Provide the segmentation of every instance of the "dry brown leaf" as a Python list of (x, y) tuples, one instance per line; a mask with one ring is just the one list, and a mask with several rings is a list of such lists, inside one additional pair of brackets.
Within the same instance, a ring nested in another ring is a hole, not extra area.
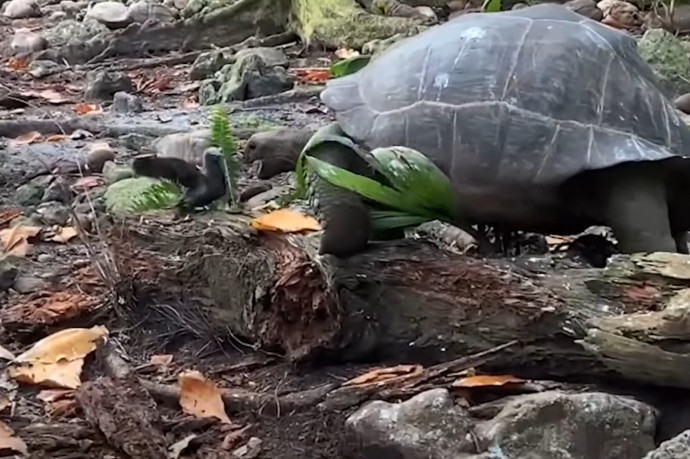
[(31, 364), (10, 367), (8, 370), (10, 377), (22, 383), (64, 388), (71, 389), (76, 389), (80, 386), (81, 382), (80, 376), (84, 361), (82, 358), (75, 360), (63, 360), (57, 363), (45, 363), (39, 362)]
[(0, 230), (0, 241), (5, 252), (19, 257), (25, 257), (28, 252), (29, 245), (28, 240), (29, 238), (34, 237), (41, 231), (41, 227), (17, 225), (16, 227)]
[(102, 338), (107, 337), (109, 333), (107, 327), (98, 325), (91, 328), (75, 328), (65, 329), (48, 336), (38, 341), (27, 351), (16, 358), (17, 362), (27, 363), (31, 362), (48, 363), (56, 363), (62, 360), (73, 360), (82, 359), (96, 348), (96, 342)]
[(166, 354), (164, 355), (155, 355), (151, 356), (150, 360), (150, 364), (156, 367), (161, 368), (168, 366), (173, 360), (173, 354)]
[(93, 176), (85, 176), (87, 177), (82, 177), (73, 183), (71, 187), (72, 190), (87, 190), (96, 187), (101, 183), (99, 177)]
[(225, 411), (225, 409), (221, 394), (214, 382), (205, 378), (199, 371), (187, 371), (182, 373), (178, 377), (178, 384), (180, 388), (180, 404), (184, 412), (200, 418), (214, 417), (227, 424), (231, 422)]
[(0, 226), (3, 226), (9, 223), (17, 217), (21, 215), (21, 212), (15, 209), (9, 209), (0, 213)]
[(19, 58), (17, 57), (11, 57), (5, 65), (5, 68), (9, 71), (17, 71), (24, 70), (28, 69), (31, 59), (28, 57)]
[(13, 144), (21, 145), (25, 145), (34, 143), (42, 138), (42, 134), (37, 131), (30, 131), (30, 132), (20, 135), (11, 140)]
[(61, 227), (56, 233), (50, 240), (54, 242), (63, 243), (67, 243), (73, 238), (78, 235), (78, 231), (73, 227)]
[(251, 226), (260, 231), (272, 231), (288, 233), (290, 232), (313, 231), (317, 231), (321, 229), (318, 221), (311, 217), (302, 214), (298, 212), (287, 209), (280, 209), (256, 218), (251, 221)]
[(23, 440), (15, 435), (13, 430), (6, 424), (0, 421), (0, 450), (7, 450), (16, 452), (24, 455), (28, 455), (28, 451), (27, 446)]
[(330, 77), (330, 68), (297, 68), (290, 71), (300, 83), (305, 84), (322, 84), (326, 82)]
[(46, 141), (51, 142), (60, 142), (65, 140), (69, 137), (68, 136), (64, 134), (53, 134), (55, 135), (51, 135), (46, 138)]
[(44, 99), (48, 102), (52, 104), (61, 104), (69, 101), (69, 99), (62, 94), (57, 91), (53, 89), (48, 89), (37, 92), (36, 95)]
[(363, 386), (375, 384), (381, 385), (388, 384), (404, 379), (423, 374), (424, 368), (420, 365), (399, 365), (394, 367), (382, 368), (378, 368), (345, 382), (342, 386)]
[(93, 114), (99, 114), (103, 112), (103, 110), (101, 106), (97, 104), (79, 103), (72, 107), (73, 111), (80, 115)]
[(521, 383), (525, 382), (524, 380), (511, 375), (476, 375), (458, 379), (452, 383), (452, 387), (461, 387), (465, 388), (476, 387), (501, 386), (512, 383)]
[(0, 344), (0, 359), (9, 360), (13, 360), (16, 358), (13, 353), (8, 350), (2, 346)]

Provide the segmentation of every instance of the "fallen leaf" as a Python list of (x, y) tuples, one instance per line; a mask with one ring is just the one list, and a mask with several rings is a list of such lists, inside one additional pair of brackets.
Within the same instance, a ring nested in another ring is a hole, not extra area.
[(42, 138), (42, 134), (36, 131), (32, 131), (21, 135), (11, 140), (13, 144), (22, 145), (31, 144)]
[(214, 382), (207, 379), (198, 371), (188, 371), (181, 373), (178, 377), (178, 384), (180, 388), (180, 398), (179, 402), (184, 412), (200, 418), (214, 417), (220, 420), (224, 423), (231, 423), (226, 413), (221, 394)]
[(521, 383), (525, 382), (524, 380), (511, 375), (477, 375), (462, 378), (457, 380), (452, 383), (452, 387), (466, 387), (464, 388), (475, 387), (501, 386), (512, 383)]
[(16, 452), (24, 455), (28, 455), (28, 451), (27, 446), (24, 441), (20, 438), (14, 435), (14, 431), (6, 424), (0, 421), (0, 450), (7, 450)]
[(310, 231), (317, 231), (321, 229), (318, 221), (311, 217), (302, 214), (298, 212), (287, 209), (280, 209), (256, 218), (251, 221), (251, 226), (260, 231), (275, 231), (287, 233), (291, 232)]
[(41, 227), (19, 225), (11, 228), (0, 230), (0, 241), (5, 252), (20, 257), (25, 257), (28, 252), (29, 245), (28, 240), (29, 238), (34, 237), (41, 231)]
[(356, 50), (345, 48), (340, 48), (335, 51), (336, 58), (337, 57), (341, 59), (347, 59), (358, 56), (361, 54)]
[(342, 386), (365, 386), (374, 384), (379, 385), (389, 384), (415, 376), (423, 374), (424, 368), (420, 365), (400, 365), (392, 367), (375, 369), (345, 382)]
[(73, 111), (80, 115), (93, 114), (99, 114), (103, 112), (103, 110), (101, 106), (97, 104), (79, 103), (72, 107)]
[(6, 69), (12, 71), (17, 71), (24, 70), (28, 69), (30, 62), (31, 61), (29, 57), (17, 58), (19, 57), (11, 57), (8, 61), (5, 66)]
[(46, 141), (51, 142), (60, 142), (65, 140), (69, 137), (67, 135), (63, 134), (55, 134), (46, 138)]
[(232, 431), (227, 434), (224, 438), (221, 444), (221, 448), (225, 450), (229, 450), (233, 449), (243, 440), (246, 435), (246, 433), (251, 426), (252, 425), (248, 425), (240, 429)]
[(14, 209), (10, 209), (2, 212), (0, 212), (0, 226), (3, 226), (9, 223), (17, 217), (21, 215), (20, 211)]
[(69, 99), (57, 91), (51, 89), (47, 89), (38, 92), (35, 94), (53, 104), (61, 104), (69, 101)]
[(299, 82), (305, 84), (321, 84), (326, 82), (330, 77), (330, 68), (298, 68), (296, 69), (292, 69), (292, 73)]
[(54, 402), (66, 397), (73, 397), (75, 391), (68, 389), (50, 389), (48, 390), (42, 390), (37, 394), (37, 398), (42, 401), (47, 403)]
[(102, 338), (107, 337), (109, 333), (107, 328), (101, 325), (90, 328), (71, 328), (62, 330), (46, 337), (38, 341), (27, 351), (16, 358), (15, 361), (25, 363), (55, 363), (65, 360), (72, 360), (83, 359), (91, 352), (96, 349), (96, 342)]
[(197, 434), (191, 434), (183, 439), (175, 443), (169, 447), (169, 451), (168, 458), (171, 459), (178, 459), (182, 453), (190, 444), (193, 439), (197, 438)]
[(80, 386), (81, 382), (80, 376), (84, 361), (83, 359), (69, 361), (63, 360), (57, 363), (45, 363), (41, 362), (10, 367), (8, 370), (10, 377), (19, 382), (30, 384), (41, 385), (71, 389), (76, 389)]
[(166, 354), (164, 355), (155, 355), (151, 356), (150, 360), (150, 364), (156, 367), (160, 368), (168, 366), (173, 360), (173, 354)]
[(56, 233), (50, 240), (54, 242), (63, 243), (67, 243), (73, 238), (78, 235), (78, 231), (72, 227), (60, 227)]
[(2, 346), (0, 346), (0, 359), (10, 360), (14, 360), (16, 358), (13, 353), (8, 350)]

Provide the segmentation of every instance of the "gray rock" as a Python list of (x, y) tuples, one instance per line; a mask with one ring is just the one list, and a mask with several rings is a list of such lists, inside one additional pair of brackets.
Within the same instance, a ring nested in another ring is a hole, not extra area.
[(62, 203), (69, 203), (72, 198), (72, 192), (69, 187), (62, 178), (58, 178), (52, 181), (47, 187), (43, 196), (41, 200), (44, 203), (52, 201), (56, 201)]
[(132, 94), (123, 91), (119, 91), (114, 94), (113, 99), (112, 108), (113, 112), (122, 113), (138, 113), (143, 111), (143, 105), (140, 98)]
[(48, 283), (40, 278), (29, 276), (19, 276), (15, 278), (12, 288), (19, 293), (24, 294), (31, 293), (46, 289), (48, 287)]
[(33, 60), (29, 65), (28, 71), (34, 78), (38, 79), (43, 78), (52, 74), (56, 73), (61, 70), (63, 66), (53, 61), (49, 60)]
[(201, 165), (204, 151), (210, 147), (210, 129), (200, 129), (195, 131), (171, 134), (163, 137), (154, 142), (154, 146), (158, 156), (165, 157), (173, 157), (182, 159), (196, 165)]
[(7, 290), (12, 287), (18, 274), (18, 270), (14, 264), (6, 257), (2, 257), (4, 258), (0, 258), (0, 292), (3, 292)]
[(219, 99), (219, 95), (218, 92), (221, 86), (220, 82), (214, 79), (208, 79), (201, 82), (199, 89), (199, 103), (202, 105), (213, 105), (217, 103)]
[(121, 136), (117, 140), (118, 144), (128, 149), (137, 151), (141, 151), (151, 143), (152, 138), (148, 136), (136, 133), (132, 133)]
[(37, 211), (41, 218), (46, 224), (51, 225), (65, 226), (70, 218), (70, 213), (67, 207), (60, 203), (55, 201), (51, 202), (47, 202), (40, 205)]
[(88, 101), (94, 101), (109, 100), (113, 98), (115, 93), (122, 91), (130, 93), (134, 92), (134, 88), (131, 80), (124, 72), (110, 71), (92, 71), (87, 74), (87, 81), (85, 93), (85, 99)]
[(70, 42), (83, 43), (101, 34), (108, 32), (108, 28), (104, 25), (94, 20), (81, 22), (72, 19), (66, 20), (46, 29), (43, 33), (44, 36), (52, 46), (61, 46)]
[(219, 91), (221, 103), (236, 100), (246, 100), (276, 94), (290, 90), (294, 87), (294, 79), (282, 65), (271, 65), (275, 62), (273, 56), (267, 56), (263, 50), (258, 51), (252, 48), (237, 58), (234, 64), (224, 66), (219, 73), (220, 78), (223, 83)]
[(517, 396), (507, 400), (504, 406), (494, 407), (497, 413), (491, 420), (474, 420), (465, 408), (455, 404), (446, 389), (435, 389), (418, 395), (402, 403), (394, 404), (378, 401), (367, 404), (347, 419), (346, 426), (353, 431), (364, 448), (364, 459), (479, 459), (502, 458), (539, 459), (552, 458), (567, 459), (622, 458), (641, 457), (653, 448), (657, 414), (654, 408), (630, 398), (601, 393), (570, 394), (554, 391)]
[(53, 260), (54, 258), (51, 254), (45, 253), (40, 253), (36, 258), (36, 260), (40, 263), (47, 263)]
[(18, 29), (15, 33), (10, 44), (11, 49), (16, 53), (32, 53), (40, 51), (48, 47), (48, 42), (42, 35), (25, 29)]
[(63, 11), (54, 11), (49, 15), (48, 20), (49, 22), (54, 23), (61, 21), (72, 18), (68, 14)]
[(190, 79), (195, 80), (202, 80), (209, 77), (226, 65), (233, 62), (233, 57), (229, 50), (215, 50), (200, 54), (191, 66), (189, 74)]
[(89, 171), (99, 173), (103, 171), (104, 164), (109, 161), (114, 161), (116, 156), (115, 152), (107, 142), (99, 141), (100, 142), (95, 142), (89, 145), (89, 151), (86, 160)]
[(166, 6), (162, 4), (144, 0), (135, 2), (128, 7), (128, 16), (130, 21), (142, 24), (148, 20), (155, 20), (161, 23), (171, 23), (175, 21), (175, 18), (172, 11)]
[(277, 48), (265, 47), (255, 47), (253, 48), (247, 48), (239, 50), (233, 57), (233, 61), (235, 62), (239, 61), (247, 56), (258, 56), (264, 64), (271, 67), (274, 66), (278, 66), (287, 68), (290, 62), (284, 52)]
[(261, 450), (262, 440), (257, 437), (251, 437), (246, 444), (238, 448), (232, 453), (232, 457), (240, 458), (245, 459), (254, 459), (260, 456)]
[(63, 12), (64, 12), (71, 15), (77, 15), (75, 14), (81, 11), (81, 7), (78, 3), (71, 0), (62, 0), (59, 4), (59, 5)]
[(664, 442), (657, 448), (646, 455), (643, 459), (690, 459), (690, 430), (686, 430), (675, 437)]
[(84, 20), (93, 19), (103, 24), (110, 29), (117, 29), (126, 27), (132, 22), (129, 16), (128, 8), (123, 3), (116, 1), (104, 1), (94, 4), (88, 9), (84, 17)]
[(17, 204), (21, 206), (33, 206), (39, 204), (45, 192), (45, 187), (31, 183), (27, 183), (17, 188), (14, 194), (14, 199)]
[(14, 19), (19, 19), (36, 17), (40, 17), (42, 14), (41, 10), (38, 4), (35, 0), (11, 0), (4, 5), (4, 16)]
[(102, 172), (105, 183), (109, 185), (114, 183), (125, 179), (134, 177), (135, 175), (130, 167), (118, 165), (112, 161), (108, 161), (104, 164)]
[(690, 59), (681, 41), (671, 33), (663, 29), (652, 29), (645, 32), (643, 36), (638, 40), (638, 49), (640, 54), (652, 68), (663, 86), (675, 96), (690, 92)]

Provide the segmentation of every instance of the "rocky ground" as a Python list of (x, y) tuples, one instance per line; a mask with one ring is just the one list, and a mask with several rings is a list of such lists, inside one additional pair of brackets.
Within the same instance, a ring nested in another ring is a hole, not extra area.
[[(185, 284), (172, 274), (195, 250), (181, 243), (154, 260), (141, 248), (173, 240), (197, 225), (168, 216), (121, 219), (117, 214), (118, 198), (105, 193), (132, 177), (131, 158), (142, 153), (175, 151), (196, 161), (205, 147), (211, 104), (226, 104), (240, 153), (251, 134), (276, 127), (316, 128), (332, 118), (317, 97), (332, 63), (352, 50), (309, 48), (291, 31), (262, 21), (268, 32), (252, 37), (223, 35), (222, 49), (210, 51), (210, 46), (188, 46), (193, 39), (208, 40), (210, 32), (177, 36), (175, 31), (204, 29), (193, 22), (223, 9), (212, 2), (166, 0), (162, 3), (85, 2), (12, 0), (4, 3), (0, 29), (2, 64), (0, 71), (0, 238), (4, 255), (0, 260), (0, 361), (8, 364), (0, 377), (0, 455), (54, 458), (264, 457), (273, 459), (364, 458), (688, 458), (687, 384), (683, 382), (664, 389), (649, 388), (650, 381), (623, 382), (614, 378), (535, 378), (534, 373), (477, 375), (476, 371), (515, 343), (489, 347), (484, 353), (429, 363), (388, 356), (370, 363), (304, 363), (279, 349), (252, 344), (228, 331), (217, 334), (209, 317), (188, 311), (191, 304), (203, 308), (208, 297), (203, 270)], [(685, 43), (661, 29), (653, 29), (640, 39), (640, 49), (668, 89), (679, 95), (689, 91), (690, 62)], [(247, 208), (260, 209), (287, 192), (294, 183), (291, 171), (266, 180), (257, 179), (257, 165), (245, 160), (239, 185)], [(574, 6), (597, 19), (641, 35), (649, 24), (630, 3), (596, 5), (576, 0)], [(428, 1), (428, 5), (397, 6), (398, 16), (426, 22), (477, 9), (472, 3)], [(447, 228), (434, 236), (457, 254), (457, 234)], [(645, 304), (647, 290), (640, 289), (632, 299)], [(74, 335), (55, 338), (54, 332), (74, 328)], [(34, 343), (51, 334), (54, 340), (40, 348)], [(251, 248), (258, 253), (276, 242)]]

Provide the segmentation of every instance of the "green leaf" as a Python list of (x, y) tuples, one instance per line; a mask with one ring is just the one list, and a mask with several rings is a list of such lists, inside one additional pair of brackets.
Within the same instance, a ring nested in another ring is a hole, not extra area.
[(411, 215), (402, 212), (391, 210), (375, 210), (370, 213), (372, 224), (375, 231), (382, 231), (400, 228), (406, 228), (420, 225), (421, 224), (432, 220), (431, 218), (420, 216)]
[(371, 56), (365, 55), (358, 55), (336, 62), (331, 66), (330, 71), (333, 78), (337, 78), (356, 73), (363, 68), (369, 63)]
[(230, 196), (234, 204), (238, 201), (238, 196), (237, 184), (240, 172), (240, 166), (237, 157), (237, 143), (231, 129), (229, 118), (227, 113), (222, 106), (216, 106), (211, 109), (210, 122), (210, 129), (211, 133), (210, 140), (211, 145), (220, 149), (225, 158), (226, 170), (226, 178), (228, 182)]
[(501, 12), (502, 0), (485, 0), (481, 8), (482, 12), (488, 13)]

